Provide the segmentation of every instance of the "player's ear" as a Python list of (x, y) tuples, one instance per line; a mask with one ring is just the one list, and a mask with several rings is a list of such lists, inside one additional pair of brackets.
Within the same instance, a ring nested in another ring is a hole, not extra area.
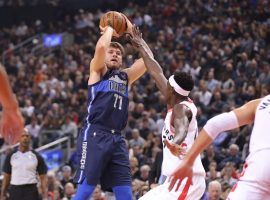
[(125, 34), (126, 39), (131, 42), (132, 42), (133, 36), (130, 34)]

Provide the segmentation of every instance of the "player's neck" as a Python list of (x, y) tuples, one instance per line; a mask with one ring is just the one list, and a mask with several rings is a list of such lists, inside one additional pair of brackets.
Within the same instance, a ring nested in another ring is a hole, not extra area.
[(175, 105), (187, 100), (187, 97), (179, 96), (174, 96), (172, 99), (171, 106), (173, 107)]
[(19, 146), (19, 150), (23, 153), (24, 153), (30, 150), (29, 146)]

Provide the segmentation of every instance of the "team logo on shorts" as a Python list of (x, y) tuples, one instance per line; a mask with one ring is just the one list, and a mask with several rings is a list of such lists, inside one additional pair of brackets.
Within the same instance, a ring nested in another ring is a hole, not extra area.
[(82, 145), (82, 154), (80, 162), (80, 168), (83, 169), (85, 168), (86, 159), (87, 151), (87, 142), (83, 142)]

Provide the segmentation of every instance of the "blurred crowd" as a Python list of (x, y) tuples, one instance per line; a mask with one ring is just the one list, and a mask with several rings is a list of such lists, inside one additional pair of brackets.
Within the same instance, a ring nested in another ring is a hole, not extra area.
[(14, 7), (33, 6), (40, 5), (50, 5), (57, 6), (60, 2), (60, 0), (0, 0), (0, 7), (8, 6), (11, 7), (11, 6)]
[[(130, 1), (127, 7), (122, 11), (136, 25), (140, 27), (144, 38), (149, 45), (167, 77), (177, 70), (188, 72), (193, 76), (196, 84), (191, 96), (198, 109), (198, 124), (200, 130), (209, 118), (217, 114), (228, 111), (243, 104), (248, 101), (269, 94), (270, 88), (270, 2), (266, 0), (192, 0), (188, 1), (180, 0), (150, 0), (145, 6), (141, 6), (134, 1)], [(99, 36), (98, 22), (103, 11), (90, 12), (81, 10), (73, 16), (67, 15), (60, 21), (43, 22), (38, 20), (28, 24), (24, 22), (0, 29), (0, 52), (8, 50), (7, 59), (5, 63), (14, 90), (17, 95), (21, 109), (26, 119), (26, 127), (32, 135), (34, 148), (38, 146), (41, 132), (48, 130), (60, 130), (58, 137), (69, 136), (75, 140), (86, 113), (87, 93), (87, 81), (89, 73), (89, 63), (93, 55), (96, 42)], [(162, 160), (162, 150), (161, 133), (166, 113), (165, 99), (157, 89), (153, 80), (146, 74), (130, 88), (130, 100), (128, 124), (124, 131), (129, 149), (134, 199), (138, 198), (151, 188), (156, 186), (160, 180), (160, 167)], [(206, 180), (209, 186), (203, 199), (226, 199), (227, 194), (236, 182), (244, 165), (243, 161), (248, 155), (249, 141), (252, 125), (228, 132), (222, 133), (202, 155), (202, 161), (207, 173)], [(49, 56), (34, 57), (29, 49), (21, 48), (18, 54), (12, 53), (15, 45), (36, 34), (41, 33), (57, 33), (68, 32), (74, 35), (74, 42), (72, 46), (56, 50)], [(70, 199), (75, 190), (71, 178), (76, 162), (73, 154), (67, 166), (60, 169), (60, 173), (52, 172), (48, 173), (49, 189), (55, 199), (65, 198)], [(129, 66), (138, 56), (125, 37), (120, 40), (125, 43), (126, 53), (124, 60), (124, 67)], [(110, 199), (109, 194), (104, 194), (98, 186), (92, 200)]]

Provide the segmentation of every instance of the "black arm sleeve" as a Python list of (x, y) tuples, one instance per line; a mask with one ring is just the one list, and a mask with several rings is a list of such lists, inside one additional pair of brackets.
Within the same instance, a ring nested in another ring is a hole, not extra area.
[(8, 154), (5, 159), (3, 167), (3, 172), (8, 173), (6, 174), (11, 174), (12, 169), (10, 161), (11, 161), (11, 158), (14, 152), (12, 152)]
[(42, 156), (37, 152), (33, 151), (33, 152), (36, 156), (38, 161), (37, 170), (38, 174), (41, 175), (46, 174), (48, 169), (46, 164)]

